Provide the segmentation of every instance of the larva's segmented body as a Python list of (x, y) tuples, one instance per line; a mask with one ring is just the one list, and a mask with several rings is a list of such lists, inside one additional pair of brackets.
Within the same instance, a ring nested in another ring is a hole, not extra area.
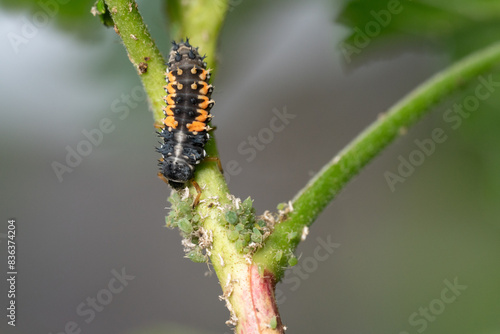
[(178, 45), (174, 40), (169, 57), (166, 78), (167, 84), (164, 88), (168, 95), (164, 99), (167, 104), (163, 109), (165, 114), (164, 126), (159, 136), (163, 138), (163, 144), (156, 150), (163, 155), (159, 163), (160, 169), (159, 176), (165, 178), (171, 186), (178, 188), (193, 178), (195, 167), (207, 156), (204, 147), (209, 138), (208, 129), (208, 123), (211, 119), (210, 110), (215, 103), (211, 98), (213, 87), (209, 84), (210, 74), (206, 67), (207, 65), (199, 54), (197, 48), (193, 48), (186, 38), (186, 42), (181, 41)]

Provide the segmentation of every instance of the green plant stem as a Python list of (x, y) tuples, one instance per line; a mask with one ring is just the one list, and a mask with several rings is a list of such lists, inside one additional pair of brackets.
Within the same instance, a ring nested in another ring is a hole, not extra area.
[(431, 110), (434, 105), (461, 86), (500, 63), (500, 42), (476, 52), (437, 74), (411, 92), (391, 108), (349, 144), (327, 164), (322, 169), (293, 199), (293, 210), (285, 221), (277, 225), (264, 247), (255, 254), (254, 259), (261, 268), (273, 272), (279, 280), (283, 273), (283, 268), (287, 267), (287, 257), (275, 260), (275, 254), (280, 251), (284, 254), (291, 254), (299, 242), (303, 229), (312, 224), (317, 217), (341, 190), (345, 184), (378, 154), (383, 149), (423, 115)]
[[(195, 180), (203, 187), (202, 202), (196, 208), (200, 216), (204, 217), (203, 228), (212, 233), (213, 237), (211, 252), (211, 262), (218, 277), (223, 293), (222, 297), (231, 313), (231, 320), (227, 323), (233, 325), (236, 333), (283, 333), (283, 328), (276, 305), (274, 293), (275, 280), (271, 274), (261, 276), (256, 268), (235, 248), (235, 242), (229, 240), (227, 229), (223, 226), (227, 223), (222, 212), (232, 205), (228, 197), (229, 191), (224, 178), (218, 169), (216, 164), (212, 162), (204, 162), (197, 169)], [(224, 0), (213, 1), (199, 0), (184, 1), (174, 0), (167, 0), (167, 12), (170, 19), (169, 26), (173, 38), (178, 40), (189, 36), (190, 44), (198, 46), (201, 53), (206, 53), (208, 66), (212, 71), (212, 77), (216, 71), (215, 54), (217, 38), (228, 7), (228, 2)], [(210, 157), (218, 156), (215, 142), (212, 138), (207, 144), (205, 148)], [(276, 326), (271, 329), (272, 319), (276, 320)]]
[[(224, 299), (231, 313), (230, 324), (235, 326), (235, 331), (239, 333), (283, 333), (283, 328), (276, 306), (274, 294), (274, 285), (276, 281), (272, 275), (261, 276), (258, 271), (235, 247), (235, 243), (229, 240), (223, 211), (231, 207), (232, 203), (228, 196), (229, 192), (224, 178), (214, 162), (205, 161), (196, 169), (195, 180), (202, 188), (202, 200), (196, 210), (203, 219), (202, 226), (213, 239), (210, 249), (212, 264), (221, 284)], [(149, 57), (148, 73), (140, 73), (146, 91), (152, 102), (155, 123), (160, 124), (163, 118), (164, 74), (165, 68), (164, 61), (151, 38), (134, 2), (127, 0), (107, 0), (106, 3), (111, 13), (115, 28), (122, 39), (131, 61), (137, 69), (145, 57)], [(169, 23), (173, 38), (178, 41), (182, 38), (189, 37), (191, 44), (198, 46), (201, 53), (206, 53), (209, 66), (215, 71), (215, 51), (217, 39), (227, 8), (227, 2), (223, 0), (214, 1), (194, 0), (189, 1), (167, 0), (167, 8), (171, 19)], [(210, 157), (218, 156), (213, 136), (205, 148)], [(191, 185), (191, 194), (196, 192)]]
[[(164, 115), (162, 109), (165, 103), (163, 99), (165, 92), (163, 88), (165, 84), (165, 62), (162, 56), (150, 34), (139, 12), (135, 1), (127, 0), (105, 0), (109, 10), (115, 26), (114, 29), (121, 38), (126, 49), (130, 60), (137, 71), (141, 79), (145, 90), (148, 95), (154, 118), (156, 124), (161, 124)], [(147, 70), (143, 71), (146, 64)]]
[[(223, 211), (228, 209), (232, 204), (228, 197), (229, 191), (224, 178), (214, 162), (204, 162), (197, 169), (195, 180), (203, 187), (202, 202), (196, 208), (200, 216), (204, 217), (203, 228), (212, 233), (213, 237), (211, 252), (211, 262), (218, 277), (223, 293), (222, 297), (231, 313), (231, 320), (227, 323), (233, 325), (236, 333), (283, 333), (283, 328), (276, 305), (274, 293), (274, 286), (276, 281), (271, 274), (261, 276), (256, 268), (236, 248), (235, 242), (228, 239), (228, 230), (224, 227), (226, 223)], [(216, 70), (215, 55), (217, 38), (228, 7), (228, 2), (224, 0), (213, 1), (199, 0), (184, 1), (174, 0), (167, 0), (167, 12), (170, 19), (169, 26), (173, 38), (178, 40), (189, 36), (190, 44), (198, 46), (201, 53), (206, 53), (208, 66), (212, 71), (212, 78)], [(215, 142), (212, 138), (207, 144), (205, 148), (210, 157), (218, 156)], [(277, 325), (272, 328), (273, 318)]]

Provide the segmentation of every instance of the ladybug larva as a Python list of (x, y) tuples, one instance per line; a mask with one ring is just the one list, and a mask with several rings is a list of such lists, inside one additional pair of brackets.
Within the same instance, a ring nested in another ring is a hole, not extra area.
[(198, 201), (202, 191), (193, 179), (195, 168), (206, 156), (204, 147), (209, 138), (209, 128), (208, 123), (211, 118), (210, 111), (214, 104), (211, 95), (214, 87), (209, 84), (210, 70), (205, 69), (207, 65), (199, 54), (197, 49), (190, 45), (188, 39), (177, 44), (174, 40), (169, 56), (166, 78), (167, 85), (163, 87), (168, 94), (164, 99), (167, 104), (163, 109), (165, 116), (159, 136), (163, 138), (163, 142), (157, 151), (163, 155), (159, 163), (160, 171), (157, 175), (175, 189), (185, 186), (185, 182), (192, 181), (198, 193), (194, 206)]

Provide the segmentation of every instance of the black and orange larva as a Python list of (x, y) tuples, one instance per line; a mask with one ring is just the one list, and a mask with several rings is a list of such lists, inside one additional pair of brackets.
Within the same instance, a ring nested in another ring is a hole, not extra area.
[[(167, 96), (163, 98), (167, 104), (163, 109), (166, 117), (163, 121), (163, 128), (158, 135), (163, 138), (163, 142), (157, 151), (163, 155), (159, 163), (160, 171), (157, 175), (174, 188), (182, 187), (187, 182), (193, 179), (195, 168), (206, 156), (204, 147), (209, 138), (209, 128), (208, 123), (211, 119), (210, 110), (215, 103), (211, 98), (213, 87), (209, 84), (210, 70), (205, 69), (207, 65), (199, 54), (197, 49), (190, 45), (188, 39), (177, 44), (174, 40), (169, 56), (166, 78), (167, 85), (164, 86)], [(200, 192), (198, 185), (192, 182), (199, 192), (195, 204), (199, 198)]]

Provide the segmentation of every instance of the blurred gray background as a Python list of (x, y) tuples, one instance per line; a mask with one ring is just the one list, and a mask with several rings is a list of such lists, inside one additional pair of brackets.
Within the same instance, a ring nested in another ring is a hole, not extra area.
[[(204, 276), (209, 267), (184, 259), (179, 232), (164, 227), (169, 188), (156, 177), (158, 154), (153, 150), (157, 142), (150, 111), (140, 89), (141, 84), (116, 34), (91, 18), (79, 27), (51, 19), (15, 48), (8, 37), (11, 32), (19, 34), (37, 10), (30, 11), (8, 6), (0, 12), (0, 73), (1, 95), (0, 150), (1, 210), (0, 249), (2, 278), (6, 273), (6, 247), (7, 219), (17, 219), (17, 327), (8, 326), (3, 307), (0, 333), (66, 333), (73, 322), (82, 333), (231, 333), (224, 323), (230, 315), (218, 297), (222, 293), (215, 276)], [(451, 97), (394, 143), (357, 176), (312, 225), (308, 239), (298, 247), (299, 265), (278, 285), (281, 315), (289, 333), (464, 333), (499, 334), (499, 201), (498, 116), (492, 113), (499, 100), (498, 94), (485, 101), (456, 131), (443, 121), (443, 112), (464, 96)], [(233, 159), (241, 165), (241, 173), (227, 176), (232, 193), (243, 198), (251, 196), (259, 213), (293, 197), (310, 177), (380, 114), (415, 87), (448, 64), (446, 54), (416, 45), (388, 45), (383, 49), (367, 51), (363, 65), (347, 66), (338, 45), (349, 31), (334, 21), (340, 7), (328, 1), (242, 1), (234, 1), (219, 41), (218, 70), (214, 83), (216, 137), (223, 165)], [(435, 128), (442, 128), (448, 138), (392, 192), (383, 174), (387, 171), (397, 173), (399, 155), (407, 159), (416, 148), (414, 141), (428, 139)], [(82, 132), (98, 128), (105, 118), (112, 127), (71, 172), (64, 173), (60, 182), (51, 164), (65, 162), (68, 147), (75, 150), (86, 138)], [(295, 116), (252, 160), (237, 147), (269, 125), (275, 108)], [(140, 1), (138, 6), (164, 55), (168, 53), (170, 38), (166, 32), (162, 1)], [(318, 238), (340, 244), (323, 262), (315, 258), (315, 249), (322, 244)], [(122, 271), (131, 276), (121, 290), (114, 276)], [(467, 288), (443, 294), (443, 290), (455, 281)], [(7, 305), (6, 280), (2, 279), (0, 305)], [(88, 12), (92, 0), (78, 5)], [(88, 304), (95, 298), (99, 301), (95, 310)], [(128, 106), (125, 96), (133, 96)]]

